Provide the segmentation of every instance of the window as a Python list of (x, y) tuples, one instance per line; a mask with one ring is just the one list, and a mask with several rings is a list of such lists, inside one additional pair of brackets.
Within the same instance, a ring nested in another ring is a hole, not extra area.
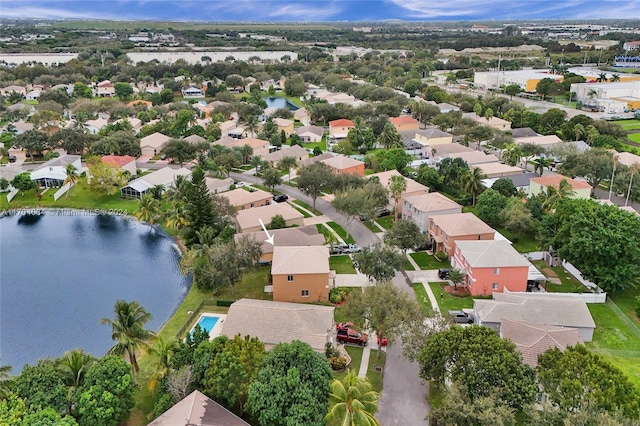
[(499, 286), (499, 284), (497, 283), (493, 283), (492, 285), (492, 289), (495, 290), (497, 290)]
[(309, 297), (309, 291), (307, 290), (302, 290), (301, 292), (301, 296), (304, 297)]
[(498, 267), (499, 268), (494, 268), (494, 275), (499, 275), (500, 273), (500, 268)]
[(287, 277), (287, 281), (289, 282), (293, 282), (294, 280), (293, 275), (288, 275)]
[(254, 203), (251, 203), (250, 206), (252, 209), (254, 207)]

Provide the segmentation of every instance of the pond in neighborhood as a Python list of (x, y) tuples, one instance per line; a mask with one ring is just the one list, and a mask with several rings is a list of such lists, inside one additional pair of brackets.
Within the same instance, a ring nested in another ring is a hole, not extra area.
[(186, 294), (190, 285), (190, 277), (183, 276), (179, 269), (180, 255), (172, 238), (163, 232), (126, 217), (94, 214), (84, 210), (48, 210), (40, 214), (14, 214), (0, 219), (0, 365), (12, 365), (14, 373), (19, 373), (25, 364), (35, 364), (39, 358), (56, 357), (74, 348), (82, 348), (96, 356), (103, 356), (113, 344), (110, 326), (98, 324), (102, 317), (114, 318), (113, 308), (116, 300), (137, 301), (154, 317), (146, 326), (156, 332), (170, 317)]
[(282, 97), (265, 97), (264, 99), (267, 104), (267, 107), (272, 107), (280, 109), (281, 108), (286, 108), (291, 111), (295, 111), (300, 108), (287, 99)]

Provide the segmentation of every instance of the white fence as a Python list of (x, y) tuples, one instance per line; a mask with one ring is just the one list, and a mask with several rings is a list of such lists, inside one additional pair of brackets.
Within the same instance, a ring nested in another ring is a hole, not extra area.
[(18, 189), (12, 187), (12, 188), (8, 194), (7, 195), (7, 201), (10, 202), (12, 202), (11, 201), (19, 191)]
[(586, 303), (605, 303), (607, 294), (603, 292), (601, 293), (567, 293), (545, 292), (509, 292), (505, 290), (505, 294), (507, 292), (510, 294), (527, 296), (532, 297), (532, 296), (542, 298), (548, 297), (551, 298), (559, 298), (557, 297), (566, 298), (570, 298), (584, 301)]
[(586, 287), (590, 289), (595, 292), (601, 292), (602, 290), (594, 283), (583, 278), (581, 272), (575, 267), (567, 261), (563, 260), (562, 262), (562, 266), (581, 283)]

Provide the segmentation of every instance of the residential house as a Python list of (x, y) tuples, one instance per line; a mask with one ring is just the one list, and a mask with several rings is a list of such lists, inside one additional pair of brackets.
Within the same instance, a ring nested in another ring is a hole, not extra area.
[(482, 151), (474, 150), (474, 151), (449, 154), (449, 157), (453, 159), (460, 158), (466, 162), (470, 166), (488, 163), (497, 163), (498, 159), (495, 155), (491, 154), (486, 154)]
[(431, 127), (421, 130), (417, 130), (414, 139), (419, 142), (428, 145), (429, 147), (442, 145), (443, 144), (449, 144), (453, 143), (453, 135), (449, 133), (441, 131), (435, 127)]
[(480, 125), (490, 127), (496, 130), (506, 131), (511, 129), (511, 122), (501, 119), (497, 117), (491, 117), (488, 119), (484, 117), (479, 116), (474, 112), (470, 112), (465, 114), (464, 112), (463, 117), (472, 119), (473, 120)]
[(527, 291), (527, 285), (530, 262), (522, 255), (515, 250), (507, 240), (470, 241), (457, 240), (454, 254), (451, 258), (451, 264), (453, 268), (463, 270), (466, 274), (464, 281), (461, 285), (473, 296), (489, 295), (495, 292), (523, 292)]
[(569, 327), (561, 327), (545, 324), (538, 324), (522, 320), (505, 319), (501, 319), (500, 333), (500, 337), (511, 340), (515, 344), (517, 352), (520, 352), (523, 358), (523, 362), (533, 368), (536, 368), (538, 364), (538, 356), (551, 349), (558, 349), (563, 352), (567, 347), (585, 343), (577, 329)]
[(182, 96), (185, 98), (199, 98), (204, 97), (204, 94), (202, 90), (196, 87), (191, 86), (186, 88), (181, 89)]
[(462, 240), (493, 240), (495, 236), (495, 230), (485, 223), (472, 213), (458, 213), (460, 214), (438, 215), (430, 217), (429, 222), (429, 234), (432, 241), (434, 241), (434, 252), (445, 252), (451, 258), (454, 254), (456, 242)]
[(147, 193), (148, 190), (159, 185), (163, 186), (165, 191), (173, 187), (177, 176), (183, 176), (188, 179), (191, 175), (191, 171), (185, 168), (175, 169), (169, 167), (165, 167), (149, 174), (138, 178), (129, 182), (125, 187), (121, 188), (121, 195), (126, 198), (136, 198), (141, 199), (143, 195)]
[(332, 171), (334, 175), (345, 174), (356, 174), (360, 176), (364, 176), (365, 163), (361, 161), (342, 155), (336, 155), (329, 158), (320, 161), (328, 167)]
[(300, 162), (309, 158), (309, 152), (305, 149), (297, 145), (290, 146), (292, 147), (283, 146), (282, 149), (273, 152), (267, 155), (265, 158), (270, 164), (273, 167), (277, 167), (279, 161), (286, 157), (292, 157), (296, 159), (296, 164), (300, 164)]
[(158, 132), (152, 134), (145, 137), (140, 140), (141, 154), (143, 156), (153, 157), (159, 154), (162, 150), (166, 144), (171, 138), (170, 137)]
[(231, 206), (232, 206), (238, 211), (239, 211), (256, 207), (260, 207), (269, 205), (272, 198), (272, 194), (262, 190), (248, 191), (242, 188), (238, 188), (221, 194), (220, 195), (228, 200)]
[(535, 135), (537, 136), (522, 137), (515, 139), (515, 143), (520, 144), (530, 144), (544, 148), (550, 148), (557, 144), (562, 143), (562, 140), (558, 136), (554, 135)]
[(103, 118), (97, 118), (99, 119), (91, 120), (87, 120), (84, 124), (85, 127), (90, 134), (98, 134), (102, 129), (108, 125), (108, 120), (107, 120)]
[(107, 155), (101, 157), (102, 162), (121, 169), (128, 172), (132, 176), (137, 175), (136, 158), (128, 155), (123, 156), (111, 155)]
[(497, 162), (491, 163), (478, 164), (469, 167), (476, 167), (480, 168), (483, 174), (487, 176), (487, 178), (495, 178), (506, 177), (524, 173), (524, 170), (518, 167), (505, 164)]
[(266, 227), (270, 224), (273, 217), (280, 214), (284, 219), (287, 227), (295, 225), (300, 226), (304, 226), (304, 215), (287, 203), (277, 203), (259, 207), (249, 208), (238, 212), (235, 219), (237, 226), (239, 232), (244, 233), (262, 230), (261, 221)]
[(19, 122), (12, 123), (15, 131), (15, 135), (19, 135), (27, 131), (32, 130), (34, 129), (34, 125), (32, 123), (21, 121), (17, 121)]
[(139, 132), (143, 124), (141, 120), (135, 117), (127, 117), (115, 121), (114, 124), (116, 123), (125, 122), (125, 121), (129, 123), (132, 129), (135, 133)]
[(274, 118), (273, 121), (278, 127), (278, 134), (281, 134), (282, 131), (286, 132), (285, 133), (287, 138), (291, 136), (294, 132), (294, 122), (295, 121), (282, 118)]
[(553, 175), (551, 176), (545, 176), (533, 178), (530, 181), (529, 195), (537, 195), (542, 192), (543, 192), (548, 194), (550, 186), (559, 189), (560, 182), (564, 180), (568, 182), (573, 190), (572, 198), (590, 199), (592, 188), (587, 182), (574, 179), (560, 175)]
[(467, 147), (458, 143), (452, 143), (450, 144), (441, 144), (437, 145), (432, 148), (430, 153), (433, 159), (437, 159), (440, 157), (446, 157), (456, 153), (469, 152), (475, 151), (473, 148)]
[(27, 91), (26, 87), (22, 86), (14, 85), (10, 85), (0, 89), (0, 93), (4, 96), (8, 96), (12, 94), (12, 93), (16, 93), (26, 97)]
[(158, 94), (160, 93), (162, 89), (161, 87), (153, 86), (147, 86), (145, 89), (145, 93), (150, 94)]
[(534, 130), (528, 127), (523, 127), (525, 128), (512, 128), (510, 131), (514, 139), (526, 138), (540, 136)]
[(319, 126), (302, 126), (304, 127), (299, 127), (295, 129), (296, 135), (297, 133), (303, 143), (312, 143), (321, 142), (324, 133), (324, 129)]
[(227, 137), (229, 132), (237, 128), (238, 124), (237, 120), (228, 120), (226, 121), (217, 123), (217, 124), (221, 131), (221, 137)]
[(127, 106), (135, 107), (140, 105), (145, 106), (146, 106), (147, 109), (151, 109), (153, 105), (154, 104), (150, 101), (143, 100), (137, 99), (139, 100), (134, 100), (128, 103)]
[[(410, 178), (403, 176), (407, 185), (405, 190), (402, 194), (402, 198), (413, 195), (420, 195), (425, 194), (429, 192), (429, 188)], [(377, 179), (383, 187), (388, 189), (393, 176), (402, 176), (396, 169), (377, 173), (373, 174), (367, 176), (368, 179), (377, 178)]]
[(518, 191), (521, 191), (527, 194), (529, 193), (530, 183), (531, 179), (538, 177), (538, 173), (528, 172), (512, 175), (499, 178), (487, 178), (482, 180), (483, 185), (487, 188), (491, 188), (496, 181), (500, 179), (506, 179), (510, 180)]
[(629, 152), (618, 152), (620, 153), (613, 151), (614, 157), (617, 157), (619, 164), (622, 164), (628, 167), (632, 167), (635, 164), (640, 164), (640, 156), (637, 155)]
[(492, 293), (493, 300), (481, 299), (474, 299), (474, 317), (477, 324), (486, 326), (500, 332), (502, 319), (521, 321), (525, 321), (536, 324), (543, 324), (576, 329), (584, 342), (592, 341), (595, 324), (586, 303), (582, 300), (568, 296), (553, 295), (533, 293), (516, 294), (502, 293)]
[(206, 185), (209, 191), (209, 193), (214, 194), (223, 193), (230, 190), (230, 186), (234, 184), (234, 180), (231, 178), (220, 179), (208, 177), (205, 177)]
[(326, 344), (334, 341), (333, 333), (335, 328), (334, 307), (314, 304), (289, 303), (281, 301), (273, 301), (249, 299), (243, 298), (230, 305), (224, 324), (220, 333), (231, 338), (237, 335), (256, 337), (265, 344), (267, 351), (280, 343), (290, 343), (296, 340), (308, 343), (315, 352), (324, 354)]
[(335, 104), (340, 103), (347, 104), (351, 104), (357, 100), (354, 96), (344, 93), (329, 93), (328, 95), (323, 98), (330, 104)]
[(329, 291), (334, 285), (334, 274), (330, 271), (329, 262), (329, 249), (324, 246), (274, 246), (271, 270), (273, 285), (273, 300), (285, 302), (328, 302)]
[(202, 426), (249, 426), (249, 424), (242, 419), (199, 391), (195, 390), (151, 422), (147, 426), (191, 426), (195, 425)]
[(98, 97), (111, 97), (115, 96), (115, 90), (114, 85), (108, 80), (106, 80), (99, 83), (98, 84), (95, 91), (95, 96)]
[(42, 91), (40, 90), (32, 90), (25, 95), (25, 99), (31, 101), (35, 101), (39, 99), (41, 95)]
[(341, 140), (347, 138), (349, 130), (355, 127), (355, 125), (353, 121), (346, 119), (337, 119), (329, 122), (329, 137), (334, 140)]
[(293, 112), (294, 115), (294, 119), (298, 121), (304, 126), (309, 126), (311, 123), (311, 119), (308, 111), (304, 108), (300, 108)]
[(196, 134), (192, 134), (184, 138), (184, 140), (192, 144), (197, 144), (205, 142), (208, 140), (203, 137)]
[(75, 167), (78, 174), (82, 173), (81, 156), (77, 155), (64, 155), (53, 159), (52, 159), (40, 165), (31, 171), (30, 175), (31, 179), (35, 181), (39, 187), (61, 187), (66, 179), (67, 177), (67, 173), (66, 168), (68, 164), (72, 164)]
[(340, 155), (329, 152), (325, 152), (321, 154), (316, 156), (310, 157), (308, 159), (304, 160), (299, 163), (299, 167), (301, 167), (311, 165), (332, 158), (337, 155)]
[(446, 214), (460, 214), (462, 207), (458, 203), (437, 192), (431, 193), (419, 193), (402, 197), (402, 218), (414, 221), (423, 233), (429, 232), (429, 220), (431, 216)]
[(398, 132), (405, 131), (415, 131), (419, 130), (420, 122), (412, 117), (410, 116), (400, 116), (398, 117), (389, 118), (389, 122), (393, 125)]
[(243, 237), (262, 243), (262, 255), (260, 259), (261, 262), (271, 262), (273, 258), (273, 250), (275, 246), (320, 246), (325, 244), (325, 236), (318, 232), (316, 225), (310, 225), (308, 226), (270, 230), (269, 233), (274, 236), (273, 244), (267, 242), (265, 234), (263, 230), (247, 233), (237, 234), (233, 235), (237, 243)]
[[(245, 145), (249, 145), (253, 150), (253, 156), (259, 156), (264, 159), (269, 153), (270, 142), (265, 140), (254, 138), (248, 138), (240, 139), (228, 138), (224, 140), (222, 144), (231, 148), (236, 147), (241, 147)], [(218, 144), (221, 140), (214, 142), (214, 144)]]

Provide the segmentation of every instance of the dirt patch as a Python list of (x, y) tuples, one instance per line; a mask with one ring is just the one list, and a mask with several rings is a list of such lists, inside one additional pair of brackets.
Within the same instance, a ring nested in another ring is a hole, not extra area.
[(464, 297), (469, 296), (469, 294), (468, 290), (460, 287), (456, 288), (452, 286), (445, 286), (444, 289), (445, 292), (453, 296), (460, 297)]
[(546, 276), (549, 277), (554, 278), (558, 277), (557, 273), (550, 268), (546, 267), (548, 268), (544, 268), (540, 271)]

